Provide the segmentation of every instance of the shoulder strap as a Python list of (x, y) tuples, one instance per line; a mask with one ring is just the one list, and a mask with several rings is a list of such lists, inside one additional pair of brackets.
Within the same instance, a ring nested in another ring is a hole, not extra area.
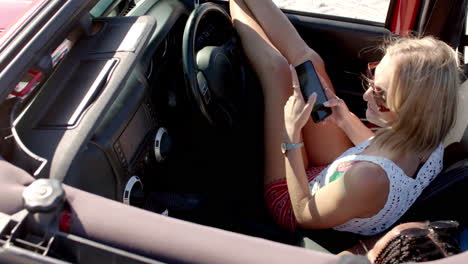
[(424, 164), (418, 172), (415, 178), (416, 179), (420, 182), (422, 186), (426, 186), (442, 171), (443, 165), (443, 154), (444, 148), (442, 144), (440, 144), (432, 153)]

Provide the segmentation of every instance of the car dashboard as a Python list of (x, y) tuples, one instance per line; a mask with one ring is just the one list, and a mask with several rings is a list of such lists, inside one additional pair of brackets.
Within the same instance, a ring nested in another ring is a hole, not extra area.
[[(187, 16), (186, 6), (177, 1), (164, 0), (159, 1), (148, 1), (132, 9), (126, 17), (97, 18), (90, 21), (89, 32), (80, 36), (71, 49), (46, 80), (27, 100), (23, 100), (13, 113), (15, 135), (15, 144), (7, 155), (7, 159), (39, 178), (53, 178), (80, 189), (111, 199), (128, 203), (133, 186), (138, 182), (142, 189), (142, 179), (158, 177), (158, 165), (162, 171), (165, 164), (161, 165), (170, 146), (170, 139), (166, 125), (171, 122), (166, 114), (174, 108), (177, 94), (183, 84), (180, 79), (169, 76), (183, 76), (180, 64), (180, 52), (173, 43), (179, 42)], [(169, 68), (173, 73), (167, 75)]]

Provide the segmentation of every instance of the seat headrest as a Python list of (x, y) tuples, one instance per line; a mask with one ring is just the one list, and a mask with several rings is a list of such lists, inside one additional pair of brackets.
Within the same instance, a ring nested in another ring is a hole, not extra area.
[(465, 80), (461, 85), (459, 89), (459, 99), (457, 111), (457, 118), (454, 126), (449, 132), (447, 136), (444, 141), (445, 147), (455, 142), (460, 142), (466, 150), (468, 147), (468, 128), (467, 130), (468, 124), (468, 80)]

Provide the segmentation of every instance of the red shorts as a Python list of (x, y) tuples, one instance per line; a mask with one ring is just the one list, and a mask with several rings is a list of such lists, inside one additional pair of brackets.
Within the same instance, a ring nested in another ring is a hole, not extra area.
[[(273, 217), (276, 223), (282, 227), (290, 231), (295, 231), (297, 226), (297, 222), (293, 212), (290, 198), (287, 187), (286, 179), (281, 179), (269, 184), (265, 187), (264, 196), (266, 205), (270, 213)], [(312, 167), (306, 170), (306, 174), (309, 182), (313, 180), (326, 166), (321, 166), (319, 167)]]

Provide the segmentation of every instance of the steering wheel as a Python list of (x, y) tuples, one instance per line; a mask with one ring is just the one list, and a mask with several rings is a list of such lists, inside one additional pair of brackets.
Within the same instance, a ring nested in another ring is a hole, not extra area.
[(240, 41), (232, 24), (230, 17), (224, 9), (214, 3), (205, 3), (193, 10), (186, 24), (183, 36), (182, 54), (184, 74), (187, 86), (189, 97), (193, 98), (204, 117), (215, 127), (228, 128), (235, 126), (241, 110), (246, 89), (245, 64), (244, 56), (240, 47)]

